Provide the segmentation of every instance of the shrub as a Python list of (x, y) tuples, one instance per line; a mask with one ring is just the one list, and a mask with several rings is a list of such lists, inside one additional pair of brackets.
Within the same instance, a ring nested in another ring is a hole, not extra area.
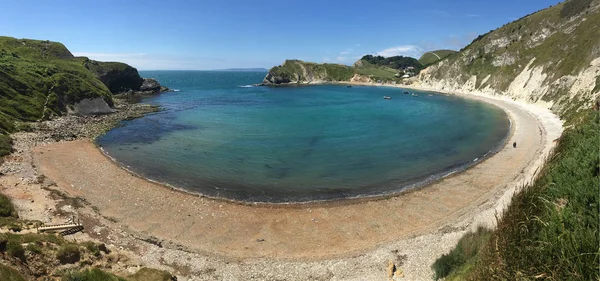
[(14, 207), (8, 197), (2, 194), (0, 194), (0, 217), (9, 217), (14, 215), (15, 213)]
[(89, 269), (77, 272), (78, 271), (71, 271), (66, 273), (61, 279), (61, 281), (128, 281), (123, 278), (101, 270), (97, 268), (93, 268)]
[(8, 135), (0, 134), (0, 156), (4, 156), (10, 154), (12, 151), (12, 141), (10, 137)]
[(9, 240), (6, 247), (6, 252), (11, 256), (18, 258), (22, 260), (26, 260), (24, 255), (25, 251), (20, 242), (16, 240)]
[(71, 244), (68, 244), (64, 245), (58, 250), (57, 255), (58, 260), (63, 264), (72, 263), (70, 264), (75, 263), (80, 260), (81, 256), (81, 254), (78, 246), (76, 245)]
[(482, 227), (479, 227), (476, 232), (470, 232), (464, 235), (459, 241), (456, 247), (446, 254), (436, 260), (432, 267), (434, 270), (436, 280), (447, 277), (451, 273), (467, 263), (474, 262), (481, 249), (488, 241), (491, 235), (491, 231)]
[(0, 264), (0, 280), (7, 281), (26, 281), (26, 280), (18, 271), (11, 267), (6, 265)]
[(135, 274), (128, 277), (131, 281), (168, 281), (172, 280), (172, 276), (169, 272), (162, 270), (155, 269), (149, 268), (143, 267), (145, 268), (142, 268), (137, 272)]

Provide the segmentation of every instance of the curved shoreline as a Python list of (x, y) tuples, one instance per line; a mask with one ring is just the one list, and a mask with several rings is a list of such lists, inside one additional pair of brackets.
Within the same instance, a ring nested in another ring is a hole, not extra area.
[[(502, 98), (492, 99), (511, 115), (514, 134), (509, 138), (519, 143), (518, 149), (507, 144), (496, 154), (477, 165), (427, 186), (398, 196), (349, 204), (323, 204), (314, 206), (290, 207), (274, 205), (239, 204), (209, 199), (175, 191), (133, 176), (108, 159), (90, 140), (84, 140), (52, 144), (35, 148), (34, 155), (36, 165), (40, 171), (70, 195), (83, 197), (104, 217), (116, 221), (105, 223), (134, 237), (158, 237), (162, 247), (145, 244), (139, 249), (141, 257), (157, 255), (175, 263), (174, 255), (186, 255), (191, 262), (179, 261), (195, 268), (195, 263), (209, 264), (221, 271), (234, 272), (238, 279), (248, 278), (251, 272), (261, 272), (270, 276), (297, 276), (296, 280), (307, 279), (308, 275), (321, 276), (332, 270), (339, 279), (371, 280), (384, 278), (384, 263), (400, 254), (407, 256), (402, 268), (408, 280), (422, 280), (431, 273), (430, 264), (438, 257), (451, 249), (465, 232), (480, 225), (494, 226), (496, 213), (501, 213), (516, 190), (533, 179), (561, 132), (561, 122), (548, 110)], [(271, 275), (275, 267), (288, 273)]]
[[(464, 96), (464, 99), (477, 101), (499, 109), (505, 113), (509, 123), (508, 129), (505, 136), (485, 153), (468, 162), (458, 163), (447, 169), (442, 171), (433, 173), (401, 184), (392, 190), (381, 192), (375, 192), (367, 194), (353, 194), (345, 197), (321, 198), (297, 201), (274, 201), (260, 200), (262, 201), (238, 199), (222, 196), (215, 196), (204, 193), (200, 191), (193, 191), (170, 183), (157, 180), (148, 177), (134, 171), (128, 166), (120, 162), (100, 146), (95, 139), (93, 141), (97, 148), (101, 151), (104, 156), (118, 166), (132, 175), (150, 182), (161, 185), (169, 189), (193, 196), (198, 196), (213, 200), (236, 204), (254, 206), (276, 206), (299, 207), (338, 205), (354, 204), (374, 200), (384, 200), (393, 197), (400, 196), (408, 192), (424, 188), (451, 176), (455, 176), (470, 169), (475, 166), (492, 157), (508, 144), (508, 140), (512, 137), (514, 130), (513, 125), (514, 121), (508, 112), (491, 101)], [(370, 87), (391, 86), (384, 84), (385, 85), (354, 83), (348, 83), (348, 84), (365, 86)], [(345, 83), (320, 83), (316, 84), (308, 84), (305, 86), (332, 85), (340, 85)], [(429, 92), (444, 95), (448, 94), (437, 91), (429, 91)], [(389, 181), (390, 184), (397, 181)], [(400, 88), (408, 89), (403, 87), (397, 87)]]

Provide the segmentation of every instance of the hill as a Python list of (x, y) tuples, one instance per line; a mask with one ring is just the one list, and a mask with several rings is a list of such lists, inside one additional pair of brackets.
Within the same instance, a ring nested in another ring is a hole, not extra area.
[(457, 53), (457, 51), (451, 50), (435, 50), (437, 51), (433, 51), (425, 52), (418, 61), (421, 65), (425, 66), (425, 67), (433, 64), (451, 55)]
[(600, 0), (571, 0), (532, 14), (480, 36), (458, 53), (424, 70), (414, 84), (445, 90), (478, 92), (502, 96), (550, 108), (564, 120), (568, 126), (558, 142), (555, 152), (534, 182), (515, 195), (494, 231), (482, 230), (464, 236), (455, 249), (439, 258), (433, 265), (436, 277), (448, 280), (599, 280), (598, 264), (600, 260), (599, 215), (600, 150), (598, 101), (600, 93)]
[(429, 67), (420, 74), (419, 84), (436, 89), (475, 91), (505, 96), (550, 107), (553, 111), (562, 114), (590, 105), (598, 95), (599, 86), (598, 71), (600, 67), (600, 22), (599, 0), (571, 0), (514, 21), (486, 34), (480, 36), (458, 53)]
[(415, 58), (399, 56), (388, 57), (365, 55), (351, 66), (336, 64), (320, 64), (295, 60), (286, 60), (282, 65), (271, 68), (263, 81), (262, 85), (276, 85), (306, 83), (341, 82), (347, 82), (356, 80), (373, 82), (378, 81), (383, 81), (387, 82), (394, 81), (399, 82), (402, 75), (407, 74), (413, 76), (424, 68)]
[(126, 64), (117, 62), (102, 62), (91, 60), (85, 57), (74, 57), (70, 51), (62, 44), (57, 42), (6, 37), (0, 37), (0, 156), (10, 153), (10, 139), (7, 135), (28, 126), (23, 123), (43, 120), (71, 113), (84, 115), (95, 114), (103, 114), (113, 112), (113, 94), (130, 91), (139, 91), (143, 93), (154, 93), (167, 90), (154, 80), (141, 78), (136, 69)]

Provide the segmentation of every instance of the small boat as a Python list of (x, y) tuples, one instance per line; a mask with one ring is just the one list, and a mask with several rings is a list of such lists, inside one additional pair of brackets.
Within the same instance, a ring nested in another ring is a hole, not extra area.
[(408, 91), (404, 91), (403, 94), (409, 94), (409, 92)]
[(432, 94), (428, 94), (429, 97), (434, 96)]
[(393, 99), (389, 96), (383, 96), (383, 99), (389, 100)]
[(350, 85), (345, 86), (348, 88), (349, 88), (353, 87)]
[(412, 96), (414, 97), (418, 97), (418, 94), (413, 93)]

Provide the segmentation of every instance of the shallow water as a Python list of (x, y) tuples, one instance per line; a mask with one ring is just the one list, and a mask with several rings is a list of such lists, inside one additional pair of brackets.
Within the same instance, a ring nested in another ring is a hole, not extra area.
[[(138, 119), (127, 121), (96, 141), (106, 152), (134, 172), (151, 179), (205, 195), (248, 201), (280, 202), (321, 200), (394, 193), (418, 183), (441, 176), (474, 163), (502, 143), (509, 130), (507, 115), (499, 109), (484, 103), (439, 94), (383, 87), (350, 87), (333, 85), (273, 88), (247, 86), (262, 81), (264, 72), (155, 71), (142, 72), (142, 76), (157, 78), (164, 85), (181, 91), (164, 94), (144, 101), (162, 106), (164, 111)], [(381, 96), (391, 96), (392, 100), (384, 100)], [(419, 94), (414, 97), (404, 91)]]

